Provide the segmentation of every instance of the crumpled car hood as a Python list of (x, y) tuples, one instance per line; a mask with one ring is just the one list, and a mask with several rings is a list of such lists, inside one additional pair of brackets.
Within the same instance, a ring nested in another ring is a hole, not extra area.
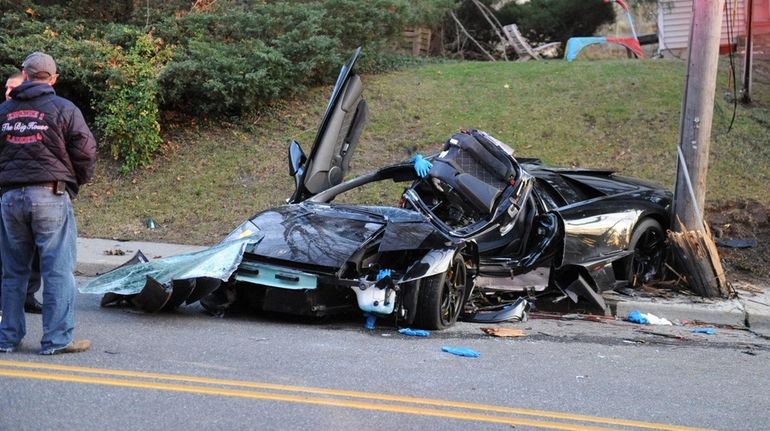
[(264, 237), (261, 241), (247, 248), (248, 253), (269, 258), (297, 263), (337, 268), (343, 265), (353, 253), (359, 249), (361, 245), (382, 229), (387, 222), (381, 215), (338, 206), (333, 207), (319, 204), (306, 205), (302, 204), (281, 207), (265, 211), (252, 218), (251, 222), (259, 228)]

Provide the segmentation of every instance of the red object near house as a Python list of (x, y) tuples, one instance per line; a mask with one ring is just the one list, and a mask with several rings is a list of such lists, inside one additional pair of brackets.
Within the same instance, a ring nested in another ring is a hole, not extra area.
[(631, 37), (611, 37), (609, 35), (606, 39), (608, 43), (615, 43), (623, 46), (632, 51), (636, 56), (636, 57), (641, 59), (644, 58), (644, 54), (640, 44), (637, 38)]

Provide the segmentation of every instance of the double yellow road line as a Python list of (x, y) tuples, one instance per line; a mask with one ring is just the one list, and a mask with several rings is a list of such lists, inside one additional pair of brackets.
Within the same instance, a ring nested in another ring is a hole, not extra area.
[(405, 414), (479, 422), (560, 430), (575, 430), (646, 429), (680, 431), (692, 431), (701, 429), (666, 424), (582, 415), (541, 410), (536, 410), (395, 395), (329, 389), (211, 378), (135, 371), (92, 368), (43, 363), (0, 360), (0, 377), (53, 381), (210, 395), (285, 402)]

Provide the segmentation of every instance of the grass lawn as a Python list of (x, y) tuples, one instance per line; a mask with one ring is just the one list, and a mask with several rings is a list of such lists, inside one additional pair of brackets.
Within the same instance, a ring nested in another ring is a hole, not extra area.
[[(427, 155), (438, 151), (444, 140), (460, 128), (482, 128), (512, 146), (520, 157), (537, 157), (555, 165), (611, 168), (628, 175), (651, 179), (671, 189), (674, 182), (676, 146), (686, 64), (678, 60), (614, 60), (565, 62), (557, 61), (476, 63), (472, 62), (436, 64), (383, 75), (363, 77), (371, 117), (352, 162), (352, 176), (390, 162), (405, 160), (411, 147)], [(308, 152), (331, 88), (327, 87), (311, 90), (301, 99), (283, 102), (259, 117), (230, 123), (217, 120), (167, 118), (163, 123), (165, 150), (150, 167), (128, 176), (119, 174), (111, 160), (100, 160), (93, 183), (83, 188), (76, 205), (80, 236), (151, 240), (212, 245), (243, 220), (262, 209), (283, 203), (293, 190), (293, 181), (288, 175), (286, 150), (289, 139), (297, 139)], [(733, 129), (727, 133), (734, 106), (724, 99), (729, 74), (725, 65), (720, 69), (712, 135), (707, 200), (714, 203), (738, 198), (770, 203), (770, 66), (766, 62), (755, 69), (754, 97), (758, 102), (747, 108), (739, 105)], [(153, 230), (145, 226), (150, 216), (159, 225)]]

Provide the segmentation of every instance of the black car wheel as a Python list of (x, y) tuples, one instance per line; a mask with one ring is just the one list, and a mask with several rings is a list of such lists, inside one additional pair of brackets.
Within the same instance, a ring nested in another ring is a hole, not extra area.
[(650, 218), (646, 218), (637, 224), (633, 232), (629, 246), (629, 250), (634, 250), (628, 261), (626, 271), (627, 279), (632, 287), (637, 287), (650, 281), (659, 272), (663, 259), (665, 248), (665, 238), (663, 230), (659, 222)]
[(450, 267), (446, 272), (426, 278), (421, 281), (415, 321), (416, 325), (425, 329), (443, 329), (452, 326), (456, 321), (462, 310), (467, 294), (468, 284), (466, 267), (462, 256), (458, 253), (454, 257)]

